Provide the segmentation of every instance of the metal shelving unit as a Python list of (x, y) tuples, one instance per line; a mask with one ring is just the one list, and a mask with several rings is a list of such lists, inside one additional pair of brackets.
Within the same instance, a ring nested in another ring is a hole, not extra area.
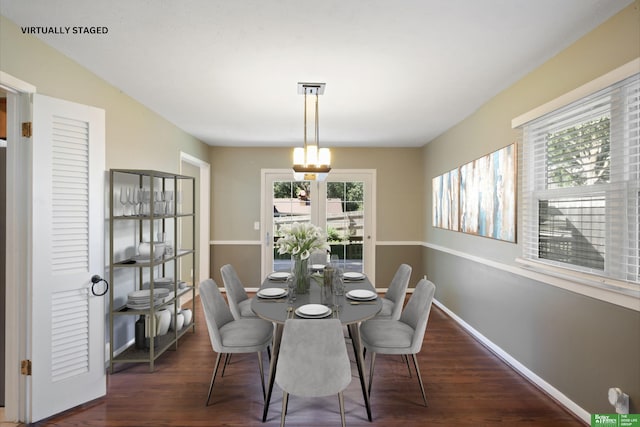
[[(154, 257), (155, 236), (159, 231), (164, 235), (167, 229), (173, 229), (173, 244), (177, 246), (179, 229), (183, 220), (190, 220), (192, 236), (195, 236), (195, 203), (192, 204), (190, 212), (177, 212), (179, 191), (191, 191), (192, 200), (195, 200), (195, 181), (193, 177), (150, 170), (110, 169), (109, 251), (110, 303), (109, 309), (110, 337), (110, 372), (114, 373), (114, 365), (120, 363), (148, 363), (150, 371), (154, 371), (154, 361), (170, 348), (177, 350), (179, 338), (189, 331), (195, 332), (195, 285), (180, 288), (179, 271), (179, 261), (191, 255), (194, 272), (196, 268), (196, 248), (175, 248), (171, 254), (165, 254), (160, 257)], [(191, 309), (194, 314), (191, 323), (178, 330), (171, 330), (167, 334), (158, 336), (149, 332), (148, 341), (148, 348), (140, 349), (133, 344), (117, 354), (114, 345), (114, 321), (121, 316), (145, 316), (150, 322), (147, 326), (147, 331), (155, 331), (157, 327), (156, 311), (168, 308), (174, 318), (180, 309), (179, 304), (181, 297), (191, 293)], [(163, 276), (170, 265), (174, 274), (172, 286), (173, 297), (157, 305), (151, 304), (149, 309), (132, 309), (121, 303), (115, 301), (116, 291), (121, 292), (123, 287), (128, 286), (130, 290), (140, 290), (144, 288), (146, 275), (150, 296), (150, 300), (154, 302), (155, 280)], [(143, 213), (137, 212), (127, 215), (117, 215), (115, 207), (117, 200), (114, 187), (119, 180), (134, 181), (138, 188), (148, 191), (151, 197), (149, 209)], [(116, 260), (116, 256), (123, 257), (118, 251), (115, 233), (116, 225), (123, 221), (127, 224), (133, 224), (133, 228), (138, 235), (135, 241), (142, 242), (147, 236), (150, 246), (150, 259), (142, 260), (131, 257)], [(156, 211), (153, 198), (156, 191), (172, 191), (175, 198), (172, 211)], [(132, 269), (136, 273), (133, 280), (119, 281), (115, 279), (116, 273)]]

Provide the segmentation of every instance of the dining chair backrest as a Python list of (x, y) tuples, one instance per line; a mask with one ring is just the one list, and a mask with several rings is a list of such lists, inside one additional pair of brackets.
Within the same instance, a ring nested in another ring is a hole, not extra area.
[(399, 319), (403, 307), (406, 294), (412, 271), (412, 267), (407, 264), (401, 264), (396, 271), (385, 295), (385, 298), (393, 302), (394, 306), (391, 313), (390, 318), (395, 320)]
[(223, 281), (232, 315), (236, 320), (242, 317), (239, 305), (241, 302), (249, 298), (240, 279), (234, 267), (230, 264), (226, 264), (220, 268)]
[(339, 319), (290, 319), (285, 322), (278, 360), (278, 368), (276, 372), (276, 383), (285, 391), (294, 395), (306, 397), (320, 397), (338, 393), (347, 387), (351, 380), (351, 369), (344, 338), (342, 325)]
[(413, 293), (401, 314), (400, 321), (410, 326), (414, 329), (414, 333), (412, 339), (410, 354), (414, 354), (420, 351), (424, 337), (433, 300), (435, 292), (435, 285), (431, 282), (423, 278), (416, 286)]
[(213, 349), (217, 352), (223, 352), (222, 340), (220, 332), (220, 328), (230, 322), (235, 320), (217, 285), (213, 279), (207, 279), (199, 284), (199, 291), (208, 330)]

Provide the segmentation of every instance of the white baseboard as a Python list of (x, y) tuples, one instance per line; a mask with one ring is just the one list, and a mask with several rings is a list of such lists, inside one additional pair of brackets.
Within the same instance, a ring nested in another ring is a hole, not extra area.
[(567, 409), (588, 424), (591, 423), (591, 414), (571, 400), (561, 392), (548, 383), (487, 338), (451, 311), (438, 300), (434, 299), (433, 303), (442, 310), (474, 337), (506, 363), (525, 377)]

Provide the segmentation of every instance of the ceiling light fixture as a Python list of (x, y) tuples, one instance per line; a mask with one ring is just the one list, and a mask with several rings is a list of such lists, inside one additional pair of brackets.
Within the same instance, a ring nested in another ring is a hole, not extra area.
[[(298, 94), (304, 94), (304, 147), (295, 147), (293, 153), (293, 164), (294, 178), (297, 180), (324, 180), (330, 169), (331, 155), (328, 148), (319, 148), (319, 129), (318, 106), (318, 96), (324, 94), (325, 83), (298, 83)], [(314, 125), (311, 130), (311, 121)]]

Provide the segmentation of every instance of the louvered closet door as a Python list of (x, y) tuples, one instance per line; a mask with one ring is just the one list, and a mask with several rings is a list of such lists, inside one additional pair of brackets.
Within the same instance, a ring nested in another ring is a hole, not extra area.
[(32, 247), (32, 296), (30, 317), (32, 374), (31, 380), (30, 421), (34, 422), (104, 395), (106, 391), (105, 356), (105, 298), (96, 296), (91, 291), (91, 277), (95, 274), (102, 276), (104, 271), (104, 189), (105, 175), (104, 110), (43, 96), (36, 95), (33, 102)]

